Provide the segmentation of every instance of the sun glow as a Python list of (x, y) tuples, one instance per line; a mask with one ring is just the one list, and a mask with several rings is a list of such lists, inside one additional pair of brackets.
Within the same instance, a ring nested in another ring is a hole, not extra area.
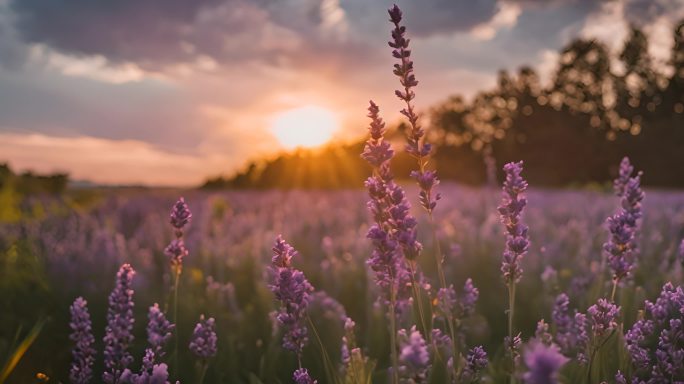
[(282, 146), (288, 149), (292, 149), (300, 147), (307, 148), (318, 147), (328, 142), (339, 128), (339, 124), (337, 118), (333, 112), (327, 109), (321, 107), (309, 105), (279, 113), (273, 120), (271, 130)]

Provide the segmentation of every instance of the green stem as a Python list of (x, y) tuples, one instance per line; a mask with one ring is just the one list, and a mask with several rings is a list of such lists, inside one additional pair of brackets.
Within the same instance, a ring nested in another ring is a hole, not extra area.
[(207, 363), (206, 359), (203, 359), (200, 377), (198, 383), (201, 384), (204, 382), (205, 377), (208, 366), (208, 361)]
[(422, 296), (420, 293), (420, 289), (416, 281), (415, 276), (416, 270), (415, 266), (414, 261), (409, 260), (408, 262), (410, 275), (411, 277), (411, 282), (413, 290), (414, 300), (416, 301), (418, 309), (421, 324), (423, 331), (430, 344), (432, 342), (431, 337), (431, 332), (429, 332), (425, 319), (423, 306), (422, 301)]
[[(440, 288), (446, 289), (447, 285), (443, 265), (443, 255), (441, 249), (441, 244), (438, 238), (436, 224), (432, 212), (428, 212), (428, 216), (433, 239), (433, 243), (435, 247), (435, 254), (434, 252), (436, 266), (440, 283)], [(448, 328), (452, 342), (453, 349), (452, 347), (453, 368), (454, 372), (453, 373), (455, 379), (457, 376), (457, 369), (459, 359), (457, 357), (459, 348), (456, 337), (453, 314), (449, 313), (447, 317)]]
[[(314, 334), (317, 341), (317, 344), (323, 356), (323, 360), (328, 381), (328, 382), (332, 382), (337, 383), (338, 379), (334, 373), (332, 360), (330, 358), (323, 344), (319, 334), (314, 324), (311, 319), (307, 313), (306, 317), (309, 324)], [(299, 363), (301, 369), (301, 359)]]
[[(179, 266), (175, 266), (174, 291), (174, 297), (173, 320), (173, 325), (174, 323), (177, 330), (178, 328), (178, 322), (177, 324), (178, 316), (178, 301), (179, 279), (181, 272), (181, 270)], [(178, 365), (178, 359), (179, 341), (178, 332), (176, 332), (176, 336), (174, 339), (174, 369), (177, 373)]]
[(614, 303), (615, 303), (615, 297), (617, 289), (617, 287), (619, 283), (619, 279), (617, 278), (613, 278), (613, 283), (611, 297), (611, 302)]
[(396, 335), (397, 331), (396, 327), (396, 323), (395, 304), (396, 300), (395, 293), (394, 281), (392, 278), (390, 288), (390, 306), (389, 308), (390, 326), (391, 362), (392, 366), (392, 384), (399, 384), (398, 369), (398, 363), (397, 344)]
[(506, 347), (510, 349), (511, 359), (511, 366), (510, 383), (513, 384), (515, 383), (515, 358), (513, 348), (513, 334), (514, 330), (513, 325), (514, 316), (515, 298), (515, 290), (516, 286), (515, 282), (511, 280), (508, 285), (509, 300), (508, 321), (508, 325), (509, 345)]

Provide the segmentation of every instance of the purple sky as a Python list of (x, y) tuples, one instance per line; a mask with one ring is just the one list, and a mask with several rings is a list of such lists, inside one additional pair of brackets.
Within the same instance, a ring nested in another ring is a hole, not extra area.
[[(136, 183), (160, 185), (194, 185), (211, 175), (230, 174), (249, 160), (283, 149), (270, 130), (275, 115), (310, 104), (331, 110), (340, 124), (337, 139), (356, 138), (366, 130), (365, 108), (369, 99), (377, 101), (389, 122), (398, 118), (399, 103), (392, 94), (397, 82), (391, 73), (392, 60), (387, 43), (390, 29), (386, 10), (393, 2), (378, 0), (63, 0), (0, 0), (0, 162), (8, 161), (15, 170), (66, 171), (74, 178), (106, 183)], [(557, 50), (575, 36), (599, 37), (615, 51), (620, 48), (630, 22), (641, 26), (651, 38), (651, 52), (662, 64), (667, 59), (673, 23), (684, 16), (684, 0), (625, 0), (603, 1), (575, 0), (399, 0), (412, 43), (418, 81), (417, 106), (426, 108), (454, 93), (469, 95), (494, 85), (497, 69), (514, 70), (525, 63), (536, 67), (544, 78), (554, 68)]]

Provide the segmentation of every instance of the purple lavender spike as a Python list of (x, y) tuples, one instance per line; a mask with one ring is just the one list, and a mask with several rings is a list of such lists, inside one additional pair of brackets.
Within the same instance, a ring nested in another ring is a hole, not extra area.
[(309, 374), (308, 370), (305, 368), (300, 368), (294, 372), (293, 375), (293, 379), (296, 384), (317, 384), (317, 381), (312, 379)]
[(107, 324), (103, 341), (105, 346), (104, 351), (104, 356), (105, 370), (103, 374), (103, 381), (108, 384), (113, 384), (118, 382), (120, 376), (127, 367), (132, 363), (133, 359), (132, 355), (128, 352), (128, 348), (134, 339), (132, 332), (134, 323), (133, 310), (134, 305), (133, 298), (132, 279), (135, 273), (130, 264), (123, 264), (118, 272), (116, 279), (116, 285), (109, 297), (109, 306), (107, 314)]
[(488, 366), (488, 357), (486, 352), (480, 345), (471, 349), (466, 356), (466, 363), (461, 374), (461, 380), (458, 382), (465, 383), (473, 383), (478, 382), (481, 372)]
[(293, 352), (300, 356), (304, 347), (308, 341), (308, 332), (305, 322), (307, 309), (312, 299), (313, 288), (309, 283), (303, 273), (291, 267), (291, 259), (297, 252), (279, 236), (276, 240), (272, 265), (270, 269), (273, 282), (268, 286), (282, 304), (276, 317), (279, 324), (284, 327), (285, 331), (283, 338), (283, 348)]
[(414, 325), (409, 331), (402, 329), (398, 331), (399, 349), (400, 349), (399, 360), (399, 375), (412, 383), (423, 383), (427, 380), (427, 375), (430, 365), (430, 358), (426, 342)]
[(417, 241), (416, 229), (417, 221), (409, 214), (410, 206), (401, 187), (394, 183), (390, 168), (390, 161), (394, 154), (389, 145), (383, 136), (385, 132), (384, 123), (379, 115), (379, 107), (371, 101), (368, 115), (371, 120), (369, 129), (370, 137), (367, 141), (362, 157), (367, 160), (373, 168), (373, 175), (366, 180), (365, 185), (369, 194), (368, 208), (375, 222), (367, 232), (367, 236), (373, 243), (373, 252), (367, 263), (374, 272), (376, 284), (383, 289), (384, 301), (388, 304), (391, 290), (395, 292), (397, 301), (395, 308), (395, 312), (399, 313), (409, 307), (410, 289), (406, 289), (411, 278), (401, 254), (410, 259), (416, 258), (422, 249), (422, 245)]
[(524, 353), (524, 361), (529, 370), (523, 376), (525, 384), (554, 384), (559, 383), (558, 378), (558, 373), (560, 369), (568, 360), (565, 356), (563, 356), (555, 345), (547, 346), (541, 343), (535, 343)]
[(526, 199), (522, 194), (526, 191), (528, 184), (520, 175), (523, 169), (523, 161), (516, 163), (509, 163), (504, 166), (506, 177), (503, 187), (503, 195), (502, 202), (498, 209), (506, 231), (506, 247), (503, 256), (503, 260), (501, 268), (504, 280), (508, 283), (517, 283), (520, 279), (522, 274), (521, 261), (529, 248), (528, 227), (521, 222), (521, 214), (527, 203)]
[(597, 303), (593, 305), (587, 310), (590, 320), (592, 331), (595, 337), (601, 337), (606, 335), (613, 330), (617, 328), (617, 318), (620, 312), (620, 307), (605, 299), (599, 299)]
[(192, 217), (192, 214), (187, 205), (183, 197), (180, 197), (178, 201), (174, 205), (171, 212), (170, 217), (170, 222), (176, 229), (181, 230), (189, 223)]
[(549, 324), (542, 319), (537, 323), (535, 333), (535, 337), (536, 341), (541, 343), (549, 347), (553, 342), (553, 336), (549, 332)]
[(200, 320), (196, 325), (189, 344), (189, 348), (193, 354), (199, 358), (207, 359), (216, 355), (217, 351), (217, 336), (215, 332), (215, 322), (214, 318), (205, 319), (204, 315), (200, 315)]
[(618, 176), (614, 181), (614, 189), (617, 196), (622, 197), (624, 194), (625, 188), (635, 168), (631, 164), (629, 158), (625, 156), (622, 160), (619, 167)]
[(93, 376), (92, 368), (95, 358), (96, 351), (93, 347), (95, 340), (92, 331), (92, 327), (89, 313), (87, 307), (87, 301), (79, 296), (74, 302), (70, 308), (71, 316), (70, 328), (73, 330), (69, 338), (76, 344), (72, 350), (73, 360), (70, 371), (69, 378), (73, 384), (88, 384)]
[(564, 355), (575, 358), (581, 363), (586, 363), (586, 358), (584, 352), (589, 341), (589, 337), (587, 329), (588, 326), (586, 316), (575, 311), (571, 316), (569, 309), (569, 299), (566, 294), (562, 293), (556, 298), (552, 313), (552, 319), (556, 329), (555, 340)]
[(173, 205), (170, 215), (170, 222), (175, 229), (175, 237), (165, 249), (165, 253), (170, 259), (171, 266), (176, 270), (176, 274), (180, 274), (182, 268), (183, 258), (188, 255), (188, 251), (183, 240), (184, 232), (184, 227), (190, 222), (192, 215), (183, 197), (182, 197)]
[(682, 343), (684, 332), (684, 291), (681, 286), (675, 287), (669, 282), (663, 286), (659, 296), (655, 302), (645, 301), (644, 316), (635, 323), (625, 336), (628, 351), (635, 369), (635, 379), (648, 380), (649, 383), (679, 382), (684, 381), (684, 347)]
[(149, 320), (147, 328), (148, 342), (151, 349), (156, 357), (160, 358), (164, 356), (164, 347), (171, 337), (175, 325), (169, 322), (166, 318), (164, 314), (160, 309), (157, 303), (149, 308), (148, 317)]
[[(124, 371), (119, 380), (119, 384), (171, 384), (168, 380), (168, 368), (166, 364), (163, 363), (154, 365), (148, 368), (144, 368), (140, 374), (134, 374), (128, 368)], [(143, 360), (151, 358), (147, 356)], [(149, 349), (148, 352), (152, 353)], [(179, 384), (179, 382), (175, 383)]]
[(637, 250), (636, 236), (640, 219), (642, 215), (641, 203), (644, 198), (644, 193), (640, 186), (642, 172), (631, 178), (634, 169), (626, 156), (621, 163), (618, 177), (614, 182), (616, 193), (621, 198), (620, 202), (621, 208), (618, 213), (608, 218), (607, 222), (610, 235), (609, 239), (603, 247), (608, 263), (612, 271), (615, 284), (630, 276), (636, 262), (635, 257)]
[(405, 37), (406, 28), (401, 25), (402, 11), (395, 5), (387, 11), (390, 16), (390, 22), (395, 26), (391, 33), (392, 39), (389, 43), (394, 58), (399, 59), (399, 63), (395, 64), (393, 73), (398, 77), (403, 90), (396, 90), (395, 95), (401, 100), (405, 102), (406, 107), (400, 111), (409, 120), (410, 128), (407, 132), (407, 142), (406, 151), (418, 160), (419, 169), (411, 172), (410, 176), (415, 179), (420, 189), (419, 200), (424, 209), (431, 214), (441, 196), (434, 193), (434, 189), (439, 183), (436, 172), (425, 169), (432, 150), (431, 145), (425, 141), (425, 132), (418, 122), (419, 117), (412, 102), (415, 97), (413, 88), (418, 85), (414, 72), (414, 64), (410, 57), (409, 39)]

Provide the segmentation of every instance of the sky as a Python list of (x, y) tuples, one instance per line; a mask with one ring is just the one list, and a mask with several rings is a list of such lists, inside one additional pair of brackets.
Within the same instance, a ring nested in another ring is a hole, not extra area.
[[(393, 61), (387, 42), (391, 33), (386, 10), (394, 2), (381, 0), (0, 0), (0, 160), (18, 171), (67, 172), (74, 179), (109, 184), (133, 184), (183, 186), (197, 185), (209, 176), (230, 175), (249, 161), (287, 149), (273, 132), (281, 113), (314, 107), (328, 112), (339, 124), (334, 140), (351, 140), (362, 136), (367, 128), (366, 107), (370, 98), (378, 103), (387, 122), (398, 121), (401, 104), (393, 94), (398, 82), (391, 72)], [(520, 65), (532, 65), (546, 79), (554, 69), (558, 50), (575, 37), (599, 37), (615, 52), (619, 51), (631, 22), (643, 28), (650, 38), (652, 55), (663, 65), (671, 45), (672, 26), (684, 16), (684, 0), (396, 0), (403, 10), (418, 81), (416, 105), (424, 110), (453, 94), (471, 95), (494, 86), (498, 69), (516, 70)]]

